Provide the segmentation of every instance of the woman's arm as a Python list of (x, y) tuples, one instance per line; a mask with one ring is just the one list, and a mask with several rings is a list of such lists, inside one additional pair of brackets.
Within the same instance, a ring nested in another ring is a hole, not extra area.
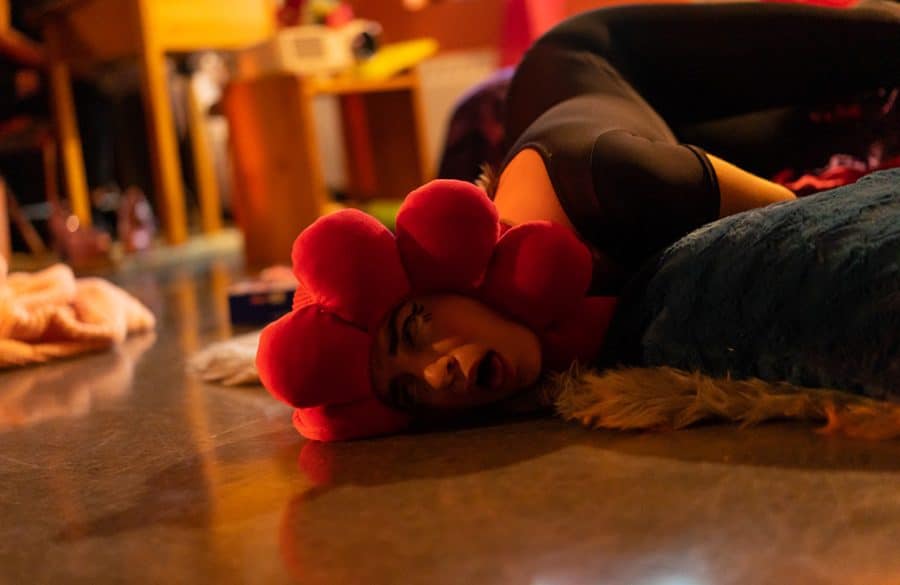
[[(696, 152), (682, 146), (655, 142), (628, 134), (617, 133), (609, 138), (609, 154), (595, 158), (595, 181), (604, 197), (616, 199), (602, 205), (605, 212), (589, 221), (589, 225), (604, 225), (602, 233), (613, 246), (654, 250), (671, 242), (706, 222), (743, 211), (781, 201), (796, 199), (788, 189), (745, 171), (730, 163), (706, 153), (708, 173), (715, 173), (712, 183), (702, 177), (704, 172)], [(542, 158), (534, 149), (526, 148), (513, 158), (500, 176), (494, 200), (501, 219), (512, 224), (535, 220), (550, 220), (577, 231), (578, 218), (569, 218), (561, 205)], [(718, 183), (718, 210), (705, 202), (716, 204), (710, 193)], [(599, 245), (590, 234), (578, 232), (592, 245)]]
[(567, 216), (560, 203), (548, 174), (547, 169), (541, 156), (533, 148), (526, 148), (513, 157), (500, 176), (494, 194), (494, 202), (501, 220), (513, 225), (529, 221), (544, 220), (552, 221), (576, 231), (572, 221)]
[(719, 185), (720, 197), (719, 217), (724, 217), (747, 210), (764, 206), (773, 203), (796, 199), (793, 192), (782, 186), (747, 172), (734, 165), (707, 153), (708, 158), (712, 164)]

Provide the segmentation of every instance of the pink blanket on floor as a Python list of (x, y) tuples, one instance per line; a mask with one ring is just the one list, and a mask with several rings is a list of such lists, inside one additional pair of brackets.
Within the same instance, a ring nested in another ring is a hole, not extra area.
[(122, 341), (130, 334), (154, 329), (155, 317), (140, 301), (109, 282), (99, 278), (76, 278), (67, 265), (57, 264), (39, 272), (8, 274), (7, 262), (0, 256), (0, 369), (42, 362), (52, 359), (92, 351), (104, 350)]

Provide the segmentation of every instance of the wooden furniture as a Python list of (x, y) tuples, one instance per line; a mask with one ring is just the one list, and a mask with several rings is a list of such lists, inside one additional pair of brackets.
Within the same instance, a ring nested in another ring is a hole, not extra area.
[[(0, 155), (38, 154), (41, 158), (45, 200), (55, 211), (62, 208), (58, 185), (58, 162), (57, 147), (52, 128), (44, 120), (36, 120), (22, 116), (5, 121), (0, 127)], [(1, 195), (5, 209), (6, 218), (14, 224), (31, 254), (45, 254), (47, 248), (40, 234), (20, 206), (11, 188), (0, 179), (3, 186)], [(3, 228), (9, 229), (5, 222)], [(8, 239), (9, 230), (5, 234)]]
[[(0, 58), (10, 60), (24, 68), (40, 68), (46, 64), (44, 48), (10, 26), (10, 8), (8, 0), (0, 0)], [(28, 220), (17, 210), (17, 205), (4, 180), (0, 176), (0, 255), (8, 261), (11, 257), (10, 220), (15, 221), (32, 252), (44, 251), (44, 245), (37, 232)], [(45, 176), (45, 188), (48, 195), (56, 196), (56, 153), (54, 141), (48, 133), (34, 133), (38, 138), (34, 147), (40, 150), (43, 158), (43, 168)]]
[(476, 49), (496, 46), (502, 26), (505, 4), (509, 0), (459, 0), (423, 1), (420, 9), (409, 9), (405, 0), (347, 0), (357, 16), (379, 22), (384, 30), (385, 42), (397, 42), (424, 37), (436, 38), (442, 52)]
[[(0, 55), (12, 60), (24, 67), (32, 67), (36, 68), (45, 66), (45, 54), (43, 48), (21, 33), (0, 22)], [(0, 10), (2, 10), (2, 2), (0, 2)]]
[(11, 256), (11, 248), (9, 226), (9, 217), (7, 207), (7, 198), (5, 182), (0, 179), (0, 256), (8, 262)]
[(18, 31), (11, 27), (11, 9), (9, 0), (0, 0), (0, 55), (13, 61), (23, 67), (42, 67), (45, 63), (45, 56), (43, 47)]
[(289, 263), (292, 242), (301, 231), (329, 207), (329, 195), (325, 182), (318, 139), (315, 132), (313, 101), (317, 96), (335, 96), (340, 100), (350, 197), (359, 201), (376, 197), (401, 198), (431, 176), (418, 71), (414, 68), (384, 81), (363, 81), (351, 79), (316, 80), (288, 74), (274, 74), (251, 80), (233, 82), (226, 91), (225, 110), (229, 121), (235, 176), (234, 210), (245, 239), (245, 256), (250, 267)]
[[(52, 97), (57, 121), (67, 190), (74, 212), (84, 224), (90, 224), (90, 210), (81, 143), (76, 121), (71, 86), (71, 69), (87, 68), (96, 63), (126, 57), (138, 57), (142, 74), (142, 90), (150, 139), (157, 201), (167, 241), (174, 244), (187, 240), (188, 232), (181, 168), (167, 83), (167, 74), (164, 57), (167, 52), (186, 52), (207, 49), (231, 49), (258, 42), (274, 32), (274, 13), (269, 0), (64, 0), (53, 5), (38, 15), (47, 48)], [(198, 193), (204, 230), (211, 231), (218, 227), (218, 194), (208, 150), (204, 137), (197, 133), (198, 108), (194, 102), (189, 109), (195, 118), (191, 124), (194, 134), (191, 141), (198, 179)]]
[[(531, 42), (553, 25), (567, 17), (586, 10), (622, 4), (632, 4), (643, 0), (377, 0), (347, 0), (357, 16), (379, 22), (383, 27), (386, 42), (397, 42), (422, 37), (430, 37), (437, 40), (442, 52), (490, 48), (500, 49), (499, 65), (510, 65), (516, 63)], [(656, 3), (687, 3), (693, 0), (652, 0)]]

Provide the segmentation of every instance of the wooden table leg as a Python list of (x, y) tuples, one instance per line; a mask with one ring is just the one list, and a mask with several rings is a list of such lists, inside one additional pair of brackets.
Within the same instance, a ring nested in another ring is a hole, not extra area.
[(206, 130), (204, 113), (196, 92), (195, 83), (191, 80), (188, 86), (188, 120), (190, 140), (193, 154), (194, 172), (196, 179), (201, 222), (201, 227), (204, 233), (212, 233), (222, 230), (222, 216), (220, 194), (211, 155), (208, 136)]
[(377, 196), (384, 198), (402, 199), (412, 190), (423, 184), (430, 176), (426, 141), (423, 128), (424, 124), (421, 113), (418, 109), (416, 91), (405, 90), (367, 93), (360, 96), (365, 103), (367, 115), (369, 147), (377, 183)]
[(13, 193), (4, 185), (4, 197), (7, 208), (7, 212), (10, 218), (16, 225), (29, 250), (34, 254), (45, 254), (47, 250), (42, 238), (29, 219), (21, 209)]
[(91, 226), (91, 207), (85, 173), (82, 143), (78, 129), (69, 68), (63, 60), (59, 58), (60, 49), (56, 32), (52, 24), (44, 28), (44, 37), (47, 44), (50, 88), (59, 142), (59, 147), (63, 163), (67, 195), (73, 212), (83, 226)]
[(173, 117), (168, 89), (165, 58), (162, 52), (153, 48), (152, 43), (146, 43), (142, 50), (142, 91), (147, 119), (148, 131), (151, 141), (151, 153), (153, 160), (156, 198), (163, 220), (163, 226), (167, 241), (171, 244), (183, 243), (188, 238), (184, 190)]
[(412, 136), (417, 147), (418, 168), (423, 182), (433, 178), (435, 171), (432, 167), (433, 163), (428, 145), (427, 118), (425, 108), (425, 101), (422, 91), (421, 76), (418, 68), (414, 68), (412, 73), (415, 77), (415, 83), (410, 93), (410, 99), (412, 118)]
[(345, 149), (347, 153), (349, 182), (351, 196), (356, 199), (385, 198), (401, 199), (432, 176), (426, 131), (424, 110), (417, 71), (413, 71), (414, 83), (408, 88), (341, 95), (341, 111), (343, 118)]
[(0, 179), (0, 257), (4, 258), (8, 262), (11, 256), (11, 249), (9, 227), (10, 227), (7, 206), (6, 188), (4, 180)]
[(40, 146), (42, 155), (42, 161), (44, 170), (45, 196), (46, 201), (54, 205), (60, 205), (60, 201), (58, 180), (58, 166), (57, 145), (52, 136), (47, 136), (42, 141)]
[(229, 123), (234, 179), (233, 207), (244, 238), (246, 263), (249, 268), (260, 268), (277, 264), (289, 264), (292, 245), (298, 234), (321, 215), (326, 206), (328, 198), (315, 131), (312, 97), (299, 78), (289, 75), (271, 75), (259, 79), (232, 82), (227, 90), (224, 104)]

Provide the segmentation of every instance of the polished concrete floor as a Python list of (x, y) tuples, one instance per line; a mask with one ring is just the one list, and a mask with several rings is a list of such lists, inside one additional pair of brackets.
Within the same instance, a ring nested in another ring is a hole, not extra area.
[(161, 317), (157, 335), (134, 338), (116, 351), (0, 375), (0, 583), (164, 583), (509, 584), (556, 585), (607, 583), (617, 585), (806, 584), (900, 584), (900, 442), (874, 443), (821, 437), (801, 425), (775, 425), (749, 430), (713, 426), (667, 434), (632, 434), (590, 431), (552, 419), (521, 420), (493, 426), (333, 445), (305, 442), (291, 430), (288, 408), (268, 397), (260, 387), (228, 388), (202, 384), (185, 371), (185, 359), (207, 343), (231, 336), (224, 288), (236, 270), (234, 261), (137, 271), (116, 277)]

